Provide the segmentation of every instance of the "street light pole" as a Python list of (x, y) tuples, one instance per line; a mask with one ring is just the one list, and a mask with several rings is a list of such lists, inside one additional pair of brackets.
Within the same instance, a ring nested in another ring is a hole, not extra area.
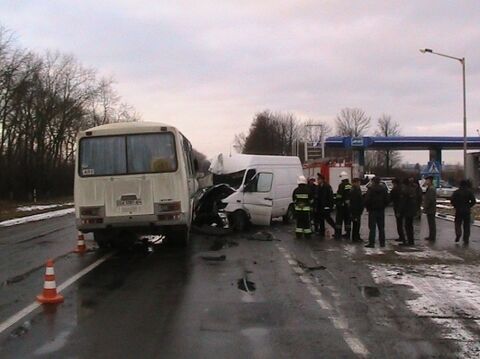
[(465, 64), (465, 57), (460, 58), (440, 53), (435, 52), (431, 49), (424, 48), (426, 49), (420, 49), (420, 53), (429, 53), (448, 58), (456, 60), (460, 62), (462, 66), (463, 93), (463, 158), (464, 170), (465, 178), (468, 178), (467, 171), (467, 129), (466, 106), (466, 87)]

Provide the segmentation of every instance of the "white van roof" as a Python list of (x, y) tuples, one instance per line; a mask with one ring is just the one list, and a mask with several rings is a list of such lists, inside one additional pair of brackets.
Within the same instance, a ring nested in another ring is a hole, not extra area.
[(221, 153), (211, 161), (209, 172), (219, 175), (233, 173), (244, 170), (247, 168), (262, 165), (287, 165), (301, 166), (300, 158), (293, 156), (278, 156), (256, 155), (236, 154), (232, 155), (228, 155)]

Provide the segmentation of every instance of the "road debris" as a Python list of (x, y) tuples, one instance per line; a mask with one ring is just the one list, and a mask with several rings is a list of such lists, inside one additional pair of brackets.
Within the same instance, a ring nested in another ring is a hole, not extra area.
[(248, 237), (248, 240), (265, 241), (271, 241), (275, 240), (275, 238), (272, 233), (271, 233), (267, 231), (259, 231)]

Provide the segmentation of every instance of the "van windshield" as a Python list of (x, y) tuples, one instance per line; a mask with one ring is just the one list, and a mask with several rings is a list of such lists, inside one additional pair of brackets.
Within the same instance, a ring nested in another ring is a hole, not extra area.
[(110, 136), (83, 138), (80, 143), (79, 175), (84, 177), (95, 176), (120, 175), (131, 174), (172, 172), (177, 170), (177, 161), (174, 137), (172, 133), (149, 133), (147, 134), (138, 134), (115, 136)]

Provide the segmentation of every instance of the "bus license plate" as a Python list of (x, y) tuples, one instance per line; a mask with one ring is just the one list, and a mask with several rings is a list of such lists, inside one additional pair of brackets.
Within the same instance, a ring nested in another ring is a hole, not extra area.
[(117, 202), (117, 206), (140, 206), (142, 205), (142, 201), (141, 199), (138, 199), (134, 200), (118, 200)]

